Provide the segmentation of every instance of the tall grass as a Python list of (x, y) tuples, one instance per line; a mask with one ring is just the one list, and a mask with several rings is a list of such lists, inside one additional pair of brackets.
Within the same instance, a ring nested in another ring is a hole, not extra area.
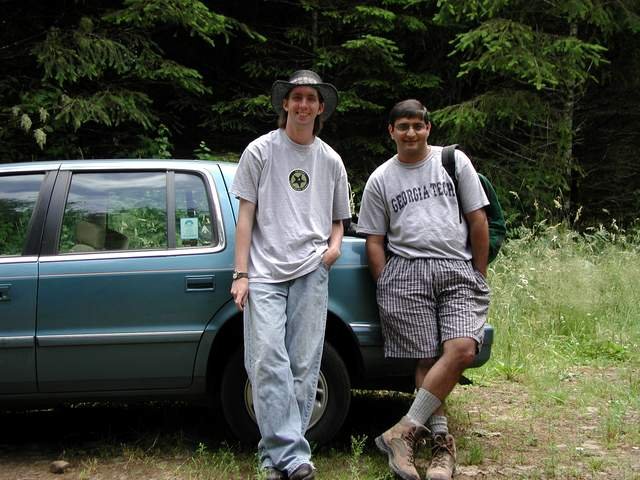
[(638, 363), (640, 336), (640, 291), (637, 287), (640, 281), (640, 242), (635, 234), (601, 228), (580, 235), (562, 225), (521, 231), (518, 239), (507, 242), (497, 261), (491, 265), (489, 274), (492, 291), (490, 322), (496, 329), (496, 337), (490, 366), (479, 374), (491, 376), (497, 375), (512, 379), (533, 379), (551, 375), (556, 376), (571, 366), (582, 365), (596, 366), (614, 363)]

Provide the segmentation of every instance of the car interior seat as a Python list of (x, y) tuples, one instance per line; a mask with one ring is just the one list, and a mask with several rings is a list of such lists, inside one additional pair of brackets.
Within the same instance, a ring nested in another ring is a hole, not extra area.
[(105, 227), (85, 220), (77, 222), (76, 227), (76, 242), (70, 251), (75, 252), (87, 252), (105, 249)]
[(92, 221), (82, 220), (76, 224), (76, 232), (75, 245), (71, 248), (70, 252), (82, 252), (120, 250), (127, 249), (129, 240), (128, 237), (117, 231), (106, 227), (106, 216), (97, 216), (90, 219)]

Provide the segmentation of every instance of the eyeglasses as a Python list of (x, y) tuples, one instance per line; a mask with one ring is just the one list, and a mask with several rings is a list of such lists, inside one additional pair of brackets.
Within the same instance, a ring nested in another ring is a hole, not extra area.
[(400, 123), (396, 124), (394, 128), (398, 131), (403, 133), (408, 132), (410, 128), (413, 128), (414, 132), (420, 132), (426, 129), (427, 125), (423, 122), (418, 122), (414, 123)]

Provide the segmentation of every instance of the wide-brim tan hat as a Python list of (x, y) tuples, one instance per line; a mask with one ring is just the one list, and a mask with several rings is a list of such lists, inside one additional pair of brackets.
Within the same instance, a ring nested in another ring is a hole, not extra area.
[(283, 100), (292, 88), (299, 86), (309, 86), (318, 90), (321, 94), (324, 105), (324, 111), (320, 116), (324, 121), (334, 112), (338, 102), (338, 93), (336, 88), (331, 84), (322, 82), (321, 77), (316, 73), (310, 70), (300, 70), (293, 73), (288, 81), (280, 80), (276, 80), (272, 86), (271, 97), (271, 102), (274, 109), (279, 115), (283, 108)]

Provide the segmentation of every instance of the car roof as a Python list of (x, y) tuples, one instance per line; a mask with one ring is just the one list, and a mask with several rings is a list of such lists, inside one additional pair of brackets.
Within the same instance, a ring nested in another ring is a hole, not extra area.
[(0, 171), (5, 173), (10, 172), (62, 170), (107, 168), (108, 169), (117, 168), (134, 169), (162, 169), (199, 168), (210, 168), (214, 166), (221, 166), (223, 167), (235, 165), (233, 162), (213, 160), (165, 159), (90, 159), (88, 160), (76, 160), (42, 161), (27, 162), (0, 164)]

